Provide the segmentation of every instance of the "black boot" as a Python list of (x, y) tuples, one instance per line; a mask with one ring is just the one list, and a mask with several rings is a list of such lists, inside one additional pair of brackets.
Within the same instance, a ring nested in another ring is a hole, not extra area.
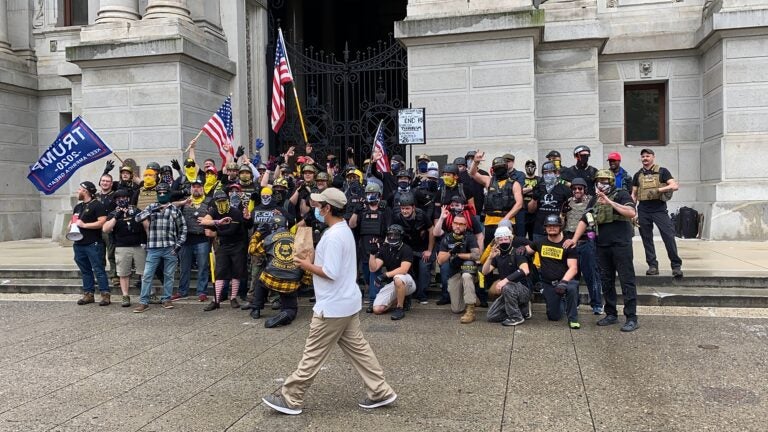
[(212, 301), (202, 310), (206, 311), (210, 311), (221, 308), (220, 307), (220, 305), (218, 302), (214, 301)]
[(281, 311), (275, 316), (270, 318), (265, 321), (265, 328), (272, 328), (280, 326), (289, 324), (291, 321), (290, 317), (287, 312)]
[(261, 309), (255, 307), (251, 309), (250, 316), (254, 319), (260, 319), (261, 317)]

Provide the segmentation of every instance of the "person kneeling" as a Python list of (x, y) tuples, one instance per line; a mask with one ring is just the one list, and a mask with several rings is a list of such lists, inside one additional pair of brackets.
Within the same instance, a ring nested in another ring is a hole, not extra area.
[(575, 248), (568, 248), (564, 246), (565, 238), (562, 232), (562, 220), (558, 214), (550, 214), (545, 218), (544, 225), (548, 238), (538, 241), (534, 241), (531, 246), (526, 246), (526, 252), (530, 255), (537, 251), (541, 259), (541, 267), (540, 271), (543, 284), (543, 294), (545, 299), (547, 318), (552, 321), (559, 321), (563, 315), (562, 304), (563, 297), (565, 301), (565, 311), (571, 329), (580, 329), (577, 309), (579, 300), (578, 285), (579, 281), (575, 278), (578, 273), (577, 253)]
[(451, 309), (453, 313), (465, 312), (460, 319), (460, 323), (467, 324), (475, 321), (475, 306), (476, 300), (474, 277), (477, 271), (476, 262), (480, 257), (480, 248), (474, 235), (465, 235), (467, 227), (467, 221), (463, 215), (455, 215), (452, 226), (453, 232), (446, 235), (442, 240), (437, 258), (438, 265), (449, 264), (448, 290), (451, 302)]
[(489, 258), (484, 263), (482, 269), (483, 274), (488, 275), (498, 268), (501, 278), (492, 285), (490, 292), (499, 295), (487, 312), (487, 322), (499, 322), (505, 326), (515, 326), (523, 323), (525, 319), (530, 317), (530, 308), (531, 292), (523, 283), (529, 272), (526, 256), (516, 254), (513, 245), (513, 235), (510, 229), (506, 227), (498, 227), (494, 235), (494, 241)]
[(403, 243), (404, 230), (402, 226), (394, 224), (387, 229), (385, 243), (380, 247), (374, 243), (371, 248), (369, 258), (369, 270), (373, 273), (382, 269), (386, 270), (378, 274), (375, 281), (379, 288), (373, 303), (373, 314), (382, 314), (393, 308), (391, 320), (399, 320), (404, 318), (406, 298), (415, 292), (416, 284), (409, 272), (412, 266), (413, 254), (412, 249), (407, 245)]

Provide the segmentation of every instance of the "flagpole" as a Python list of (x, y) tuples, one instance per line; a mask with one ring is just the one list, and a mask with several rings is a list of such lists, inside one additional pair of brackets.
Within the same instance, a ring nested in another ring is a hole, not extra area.
[[(381, 128), (383, 123), (383, 119), (381, 119), (379, 124), (375, 133), (374, 138), (372, 145), (372, 146), (371, 160), (373, 164), (373, 156), (376, 148), (375, 144)], [(385, 145), (382, 141), (382, 148)]]
[(290, 64), (287, 53), (287, 47), (284, 40), (281, 28), (278, 28), (278, 35), (285, 51), (285, 56), (287, 68), (293, 79), (292, 82), (292, 88), (296, 104), (301, 126), (304, 140), (305, 140), (305, 145), (308, 144), (308, 139), (304, 121), (297, 93), (296, 86), (296, 81), (291, 69)]

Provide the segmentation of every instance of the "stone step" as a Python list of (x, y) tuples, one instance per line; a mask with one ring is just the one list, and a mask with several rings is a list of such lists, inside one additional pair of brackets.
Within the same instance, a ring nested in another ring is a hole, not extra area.
[[(733, 307), (768, 307), (768, 288), (702, 287), (678, 286), (650, 286), (638, 285), (638, 301), (639, 305), (661, 306)], [(82, 286), (80, 279), (70, 279), (43, 278), (35, 279), (27, 278), (25, 279), (10, 279), (0, 280), (0, 293), (37, 293), (60, 294), (76, 294), (81, 292)], [(588, 304), (589, 300), (585, 287), (582, 286), (580, 304)], [(429, 290), (431, 297), (437, 297), (439, 290), (438, 285), (431, 285)], [(132, 279), (129, 294), (138, 296), (139, 292), (135, 287), (136, 280)], [(543, 302), (541, 295), (535, 293), (534, 302)], [(112, 294), (119, 294), (119, 287), (111, 286)], [(160, 288), (159, 281), (154, 281), (153, 287)], [(213, 288), (209, 284), (209, 295), (213, 294)], [(196, 284), (190, 284), (193, 291)]]

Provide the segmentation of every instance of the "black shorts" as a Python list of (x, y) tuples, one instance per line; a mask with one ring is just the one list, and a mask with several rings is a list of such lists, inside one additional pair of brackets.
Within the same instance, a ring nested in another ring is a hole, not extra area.
[(246, 273), (246, 248), (244, 244), (236, 245), (223, 245), (218, 247), (215, 252), (215, 280), (222, 280), (241, 279)]

